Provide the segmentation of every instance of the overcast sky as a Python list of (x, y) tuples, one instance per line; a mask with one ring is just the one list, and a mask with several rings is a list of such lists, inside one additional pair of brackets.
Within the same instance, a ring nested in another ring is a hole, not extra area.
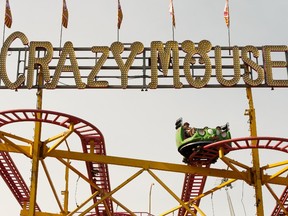
[[(144, 91), (138, 90), (44, 90), (43, 101), (43, 109), (67, 113), (85, 119), (99, 128), (105, 137), (107, 155), (182, 164), (182, 158), (176, 150), (174, 121), (180, 117), (197, 127), (214, 126), (229, 122), (233, 138), (250, 136), (248, 118), (243, 113), (248, 107), (245, 89), (222, 88), (212, 89), (160, 89)], [(252, 45), (256, 46), (273, 45), (287, 45), (288, 31), (287, 0), (244, 0), (238, 1), (230, 0), (231, 28), (231, 46)], [(117, 38), (117, 0), (66, 0), (69, 12), (68, 28), (63, 30), (63, 42), (72, 41), (75, 47), (110, 46)], [(210, 41), (213, 46), (228, 46), (227, 28), (223, 16), (225, 0), (174, 0), (175, 15), (176, 19), (175, 40), (180, 43), (185, 40), (197, 42), (205, 39)], [(124, 43), (141, 42), (147, 47), (153, 41), (165, 41), (172, 40), (171, 17), (169, 13), (169, 0), (120, 0), (124, 16), (120, 32), (120, 41)], [(62, 7), (62, 0), (10, 0), (13, 19), (12, 28), (5, 30), (5, 37), (16, 31), (22, 31), (30, 41), (50, 41), (54, 47), (59, 47)], [(287, 88), (275, 89), (254, 88), (253, 92), (258, 132), (259, 136), (287, 137), (288, 108), (287, 95)], [(158, 215), (178, 205), (176, 200), (167, 193), (148, 173), (144, 173), (114, 196), (122, 203), (135, 212), (148, 212), (148, 198), (150, 186), (154, 183), (152, 191), (152, 214)], [(236, 215), (255, 215), (254, 188), (238, 180), (229, 191)], [(1, 90), (1, 110), (32, 108), (36, 108), (36, 91), (24, 89), (16, 92), (11, 90)], [(230, 215), (227, 199), (226, 190), (222, 190), (202, 199), (200, 207), (207, 215)], [(1, 178), (0, 183), (2, 190), (0, 197), (1, 215), (19, 215), (20, 207)], [(164, 172), (155, 172), (177, 195), (181, 196), (184, 174)], [(71, 207), (87, 198), (89, 194), (84, 193), (86, 185), (74, 175), (71, 179), (70, 203)], [(115, 188), (138, 169), (115, 166), (109, 166), (111, 188)], [(45, 179), (40, 183), (38, 201), (43, 211), (59, 213), (55, 203), (46, 201), (50, 190), (47, 185), (47, 181)], [(13, 155), (24, 178), (29, 183), (31, 165), (30, 160), (21, 155)], [(261, 165), (288, 159), (281, 153), (267, 150), (261, 154)], [(251, 151), (240, 151), (227, 156), (251, 166)], [(275, 200), (263, 188), (265, 197), (265, 214), (269, 215), (274, 207)], [(33, 131), (33, 126), (29, 129), (21, 130), (10, 128), (14, 134), (22, 133), (31, 138)], [(208, 178), (207, 190), (222, 182), (222, 178)], [(0, 20), (4, 20), (5, 1), (0, 2)], [(63, 178), (56, 181), (58, 193), (64, 189)], [(278, 73), (286, 75), (288, 70), (284, 69)], [(225, 168), (220, 162), (213, 166)], [(281, 189), (274, 189), (281, 194)], [(77, 140), (71, 141), (78, 145)]]

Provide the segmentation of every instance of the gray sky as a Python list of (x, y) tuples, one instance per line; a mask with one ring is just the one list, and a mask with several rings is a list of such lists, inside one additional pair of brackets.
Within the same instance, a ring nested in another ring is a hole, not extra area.
[[(144, 91), (132, 90), (44, 90), (43, 109), (62, 112), (80, 117), (90, 122), (100, 129), (104, 136), (108, 155), (182, 164), (182, 158), (176, 150), (174, 121), (180, 117), (198, 127), (213, 126), (229, 122), (233, 138), (249, 136), (248, 118), (243, 113), (248, 107), (245, 89), (220, 88), (216, 89), (160, 89)], [(259, 46), (268, 45), (287, 45), (288, 31), (287, 0), (270, 1), (266, 0), (246, 0), (236, 1), (230, 0), (231, 28), (231, 44), (240, 46), (249, 45)], [(68, 29), (63, 29), (63, 42), (72, 41), (75, 47), (90, 47), (96, 45), (110, 46), (117, 38), (117, 1), (107, 0), (67, 0), (69, 19)], [(174, 0), (176, 21), (175, 40), (179, 42), (186, 40), (198, 42), (204, 39), (209, 40), (213, 46), (228, 46), (227, 30), (223, 16), (225, 1), (191, 0)], [(120, 33), (120, 41), (127, 43), (139, 41), (148, 47), (152, 41), (167, 41), (172, 39), (171, 18), (168, 10), (169, 0), (120, 0), (124, 16)], [(50, 41), (55, 48), (59, 46), (62, 5), (62, 1), (56, 0), (10, 0), (13, 18), (12, 29), (6, 29), (6, 37), (15, 31), (21, 31), (32, 41)], [(253, 89), (254, 103), (256, 112), (258, 136), (266, 136), (287, 137), (287, 88), (273, 90), (268, 89)], [(114, 196), (133, 211), (148, 211), (148, 197), (150, 185), (154, 183), (152, 195), (152, 214), (157, 215), (177, 206), (177, 202), (146, 172)], [(255, 215), (253, 188), (238, 180), (229, 191), (236, 215)], [(36, 100), (35, 90), (2, 90), (1, 110), (35, 108)], [(207, 215), (230, 215), (225, 191), (224, 189), (202, 200), (200, 207)], [(20, 207), (1, 178), (0, 183), (2, 190), (0, 197), (2, 215), (19, 215)], [(113, 189), (138, 170), (133, 168), (109, 166), (111, 185)], [(70, 204), (73, 206), (89, 196), (84, 192), (86, 185), (74, 175), (71, 179)], [(164, 172), (155, 172), (177, 195), (181, 195), (184, 175)], [(50, 191), (47, 187), (47, 182), (43, 178), (43, 183), (39, 183), (39, 203), (43, 211), (58, 212), (56, 205), (46, 201)], [(283, 161), (286, 156), (281, 153), (267, 150), (261, 153), (261, 164)], [(18, 167), (25, 179), (29, 182), (31, 162), (23, 156), (15, 155), (15, 162), (20, 163)], [(251, 155), (249, 150), (230, 154), (229, 157), (251, 166)], [(265, 190), (265, 215), (271, 213), (275, 202)], [(207, 190), (221, 183), (221, 178), (209, 178)], [(33, 127), (12, 133), (22, 133), (31, 138), (33, 131)], [(64, 189), (63, 179), (56, 176), (58, 193)], [(0, 20), (4, 19), (5, 0), (1, 4)], [(220, 162), (213, 166), (226, 168)], [(77, 140), (71, 140), (77, 145)], [(285, 69), (282, 73), (288, 73)], [(277, 192), (281, 192), (281, 188)]]

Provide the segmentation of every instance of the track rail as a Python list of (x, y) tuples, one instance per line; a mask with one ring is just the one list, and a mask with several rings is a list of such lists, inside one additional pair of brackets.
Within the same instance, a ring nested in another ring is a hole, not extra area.
[[(3, 179), (18, 202), (22, 208), (26, 209), (29, 207), (30, 197), (30, 192), (28, 187), (16, 166), (13, 160), (8, 152), (0, 152), (0, 174)], [(41, 211), (38, 205), (36, 203), (35, 210), (39, 212)]]
[[(280, 201), (286, 210), (288, 210), (288, 185), (284, 190), (279, 200), (280, 200)], [(276, 204), (276, 205), (271, 215), (272, 216), (284, 215), (282, 216), (286, 215), (285, 214), (282, 209), (281, 209), (279, 204)]]
[[(185, 202), (186, 202), (193, 199), (197, 197), (201, 194), (203, 193), (204, 188), (207, 178), (207, 176), (196, 175), (192, 174), (186, 173), (184, 178), (184, 182), (182, 192), (181, 200)], [(186, 211), (186, 209), (182, 207), (183, 208), (180, 208), (178, 212), (178, 216), (184, 216)], [(198, 199), (192, 204), (196, 204), (194, 205), (199, 206), (200, 202), (200, 199)], [(192, 206), (191, 209), (196, 215), (197, 210)], [(204, 167), (209, 167), (209, 165), (204, 165)]]
[[(257, 148), (260, 149), (268, 149), (280, 151), (287, 153), (288, 153), (288, 138), (270, 137), (245, 137), (241, 138), (236, 138), (228, 140), (225, 140), (217, 142), (204, 146), (203, 149), (208, 151), (209, 152), (218, 152), (219, 147), (224, 147), (225, 151), (228, 152), (236, 150), (247, 149)], [(255, 143), (251, 142), (255, 140)]]
[[(0, 112), (0, 127), (9, 124), (19, 122), (29, 122), (27, 121), (48, 123), (60, 126), (68, 129), (72, 123), (74, 127), (73, 132), (77, 134), (81, 140), (82, 148), (84, 153), (90, 153), (106, 155), (104, 138), (100, 131), (95, 126), (84, 120), (67, 114), (44, 110), (25, 109), (21, 110), (13, 110)], [(100, 194), (103, 193), (110, 192), (110, 182), (107, 164), (100, 164), (92, 162), (86, 162), (86, 166), (89, 179), (101, 189)], [(18, 185), (17, 181), (12, 180), (12, 184), (9, 185), (14, 176), (21, 176), (15, 165), (8, 155), (8, 153), (1, 154), (7, 157), (2, 157), (0, 162), (2, 167), (14, 167), (13, 172), (11, 172), (7, 169), (1, 169), (2, 173), (1, 174), (5, 181), (6, 178), (8, 186), (20, 204), (25, 200), (26, 201), (29, 191), (25, 189), (25, 199), (17, 194), (21, 194), (22, 188), (15, 186)], [(113, 207), (111, 199), (107, 198), (104, 202), (96, 206), (95, 211), (96, 215), (102, 216), (106, 214), (105, 212), (109, 211), (113, 216)], [(101, 196), (94, 197), (94, 202), (100, 201)], [(92, 195), (97, 190), (95, 188), (91, 186)], [(21, 181), (21, 187), (25, 188), (24, 181)]]

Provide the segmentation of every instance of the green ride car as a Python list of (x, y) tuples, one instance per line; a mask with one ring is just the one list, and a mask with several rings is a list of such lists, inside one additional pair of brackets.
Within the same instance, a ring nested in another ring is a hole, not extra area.
[(176, 128), (176, 144), (178, 151), (184, 158), (188, 159), (191, 154), (203, 146), (213, 143), (218, 141), (231, 139), (231, 135), (229, 129), (229, 125), (227, 122), (226, 124), (222, 126), (218, 126), (215, 128), (206, 127), (202, 128), (191, 128), (190, 129), (188, 121), (183, 124), (183, 122), (182, 118), (181, 118), (177, 120), (175, 124)]

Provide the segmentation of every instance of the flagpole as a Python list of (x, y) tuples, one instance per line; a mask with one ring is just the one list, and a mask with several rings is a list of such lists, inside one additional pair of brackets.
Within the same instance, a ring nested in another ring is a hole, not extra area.
[(119, 43), (120, 31), (120, 30), (123, 18), (123, 14), (120, 2), (120, 0), (116, 1), (118, 2), (117, 9), (118, 14), (117, 17), (117, 40)]
[(175, 22), (175, 18), (174, 9), (173, 0), (170, 0), (169, 7), (169, 12), (171, 16), (172, 20), (171, 19), (172, 23), (172, 36), (174, 42), (175, 37), (174, 39), (175, 34), (174, 36)]
[(230, 25), (228, 28), (228, 41), (229, 51), (229, 55), (231, 55), (231, 50), (230, 49), (231, 45), (230, 36)]
[(230, 13), (229, 0), (226, 0), (226, 1), (224, 9), (224, 18), (226, 23), (228, 36), (229, 53), (230, 56), (231, 54), (231, 49), (230, 51), (231, 45), (230, 29), (230, 26), (231, 20)]
[(4, 44), (5, 38), (5, 30), (6, 28), (5, 23), (4, 21), (3, 32), (3, 43), (1, 44)]
[(60, 34), (60, 43), (59, 48), (60, 46), (59, 55), (60, 56), (62, 45), (62, 34), (63, 30), (63, 26), (61, 23)]
[(60, 53), (62, 46), (62, 41), (63, 27), (67, 28), (68, 26), (68, 19), (69, 15), (68, 10), (66, 3), (66, 0), (63, 0), (62, 16), (62, 19), (60, 33), (60, 46), (59, 55), (60, 57)]
[[(231, 42), (230, 29), (231, 20), (230, 11), (230, 6), (229, 2), (228, 3), (229, 20), (228, 33), (228, 39), (229, 51), (229, 55), (231, 55), (231, 48), (230, 50), (231, 46)], [(229, 1), (230, 0), (228, 0), (226, 1)]]

